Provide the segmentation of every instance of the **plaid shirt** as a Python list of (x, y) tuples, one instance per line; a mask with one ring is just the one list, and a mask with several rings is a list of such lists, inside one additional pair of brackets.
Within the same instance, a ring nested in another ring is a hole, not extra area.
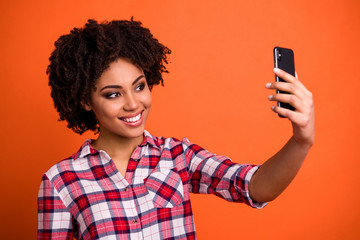
[(78, 239), (196, 239), (196, 235), (189, 193), (197, 193), (214, 194), (229, 201), (243, 202), (253, 207), (260, 208), (266, 204), (252, 202), (248, 192), (248, 183), (258, 166), (235, 164), (225, 157), (212, 154), (197, 145), (190, 143), (185, 137), (182, 141), (172, 138), (158, 138), (145, 131), (143, 143), (134, 150), (129, 161), (125, 177), (121, 175), (106, 152), (94, 150), (91, 146), (91, 140), (86, 141), (77, 153), (53, 166), (43, 175), (38, 198), (38, 239), (70, 239), (74, 237)]

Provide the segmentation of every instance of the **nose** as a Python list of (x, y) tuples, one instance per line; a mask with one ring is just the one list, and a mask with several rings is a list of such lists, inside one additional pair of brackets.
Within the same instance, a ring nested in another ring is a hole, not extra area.
[(137, 97), (132, 94), (127, 94), (125, 99), (124, 110), (127, 111), (131, 111), (136, 110), (139, 106), (139, 104), (136, 98)]

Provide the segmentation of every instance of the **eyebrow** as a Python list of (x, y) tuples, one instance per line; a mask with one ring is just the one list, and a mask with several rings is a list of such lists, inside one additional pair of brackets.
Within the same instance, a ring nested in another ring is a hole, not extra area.
[[(122, 89), (123, 87), (120, 85), (108, 85), (104, 87), (100, 90), (100, 92), (104, 90), (104, 89), (111, 88), (118, 88)], [(132, 86), (134, 85), (143, 78), (146, 76), (143, 75), (141, 75), (135, 79), (132, 84)]]

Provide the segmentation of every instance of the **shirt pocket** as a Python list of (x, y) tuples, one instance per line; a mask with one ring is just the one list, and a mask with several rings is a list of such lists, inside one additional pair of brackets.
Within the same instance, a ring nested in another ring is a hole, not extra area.
[(165, 169), (151, 173), (144, 181), (144, 183), (153, 201), (156, 208), (171, 208), (180, 205), (184, 200), (184, 191), (182, 182), (180, 176), (175, 168), (173, 169)]

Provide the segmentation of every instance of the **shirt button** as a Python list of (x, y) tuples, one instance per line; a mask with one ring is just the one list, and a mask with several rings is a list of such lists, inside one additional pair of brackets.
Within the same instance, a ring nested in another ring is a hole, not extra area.
[(137, 220), (133, 220), (133, 224), (136, 224), (138, 221)]
[(127, 187), (123, 190), (128, 191), (130, 189)]

